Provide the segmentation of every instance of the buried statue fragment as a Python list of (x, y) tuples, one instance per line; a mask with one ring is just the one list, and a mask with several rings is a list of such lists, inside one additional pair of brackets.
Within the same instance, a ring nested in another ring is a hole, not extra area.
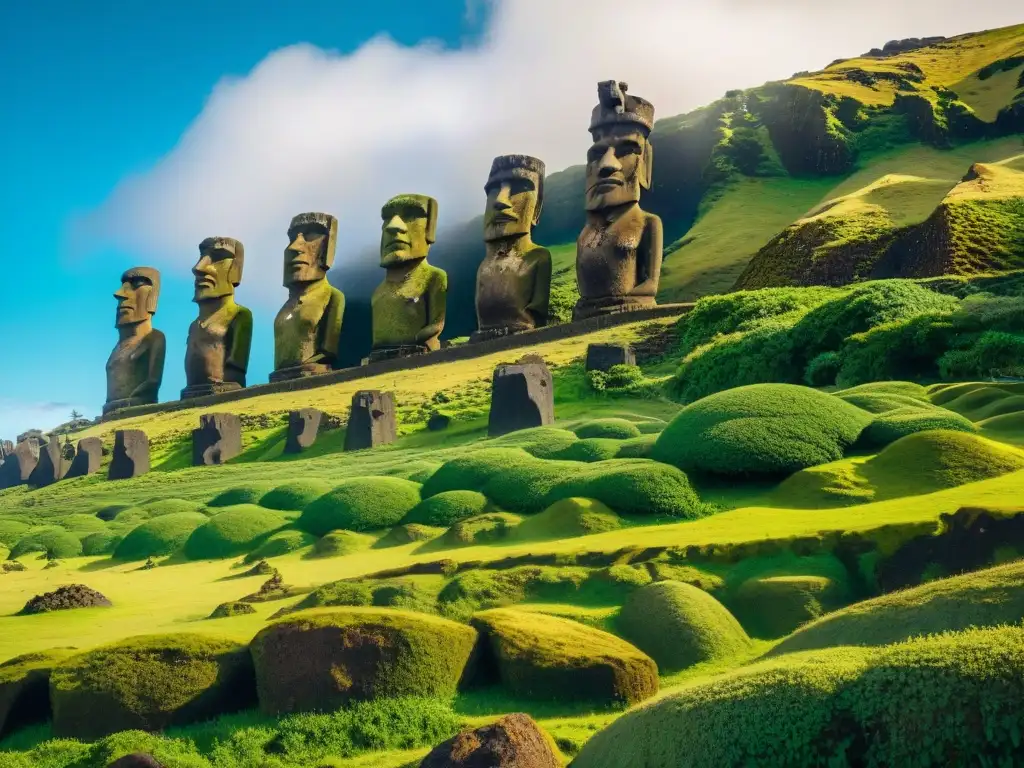
[(115, 325), (120, 339), (106, 362), (107, 395), (103, 413), (126, 407), (157, 403), (165, 361), (166, 343), (164, 334), (153, 328), (152, 319), (157, 309), (160, 290), (160, 272), (151, 267), (134, 267), (123, 272), (119, 289), (113, 294), (117, 302)]
[(336, 362), (345, 304), (343, 293), (329, 284), (327, 274), (334, 261), (338, 226), (337, 219), (328, 213), (301, 213), (292, 219), (288, 231), (289, 245), (284, 253), (283, 285), (289, 290), (289, 297), (275, 318), (274, 326), (275, 348), (275, 369), (269, 381), (286, 380), (329, 372)]
[(388, 201), (382, 209), (382, 231), (380, 255), (380, 266), (386, 270), (385, 280), (376, 288), (371, 298), (373, 349), (369, 359), (373, 361), (424, 353), (440, 349), (439, 337), (444, 326), (446, 309), (447, 277), (446, 272), (427, 263), (429, 249), (435, 238), (437, 219), (437, 201), (425, 195), (406, 194), (397, 196)]
[(581, 297), (574, 308), (573, 319), (578, 320), (594, 316), (655, 306), (662, 262), (663, 232), (660, 217), (644, 212), (639, 205), (641, 189), (650, 189), (653, 163), (653, 149), (649, 139), (654, 120), (654, 107), (646, 100), (627, 94), (627, 83), (606, 81), (598, 84), (599, 103), (593, 110), (590, 126), (593, 142), (587, 157), (585, 191), (587, 222), (577, 241), (576, 274)]
[(252, 333), (252, 315), (250, 310), (235, 303), (235, 288), (241, 283), (244, 264), (244, 248), (240, 241), (226, 237), (212, 237), (201, 241), (199, 260), (192, 270), (195, 277), (194, 301), (199, 305), (199, 316), (189, 327), (185, 363), (187, 387), (180, 394), (184, 399), (245, 388)]

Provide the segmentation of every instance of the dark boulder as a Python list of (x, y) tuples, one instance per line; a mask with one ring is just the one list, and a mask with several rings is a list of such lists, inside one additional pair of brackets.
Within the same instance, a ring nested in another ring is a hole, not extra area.
[(420, 764), (420, 768), (560, 768), (562, 762), (556, 755), (550, 739), (527, 714), (515, 713), (503, 717), (493, 724), (472, 730), (468, 729), (434, 748)]
[(395, 401), (393, 393), (376, 390), (362, 390), (353, 395), (344, 448), (347, 451), (357, 450), (376, 447), (394, 442), (397, 436), (397, 425)]
[(321, 411), (311, 408), (303, 408), (289, 412), (288, 420), (288, 431), (284, 452), (292, 454), (302, 452), (315, 444), (323, 415)]
[(111, 603), (104, 595), (86, 586), (75, 584), (60, 587), (54, 591), (33, 597), (25, 605), (20, 613), (26, 615), (88, 607), (111, 607)]
[(28, 483), (33, 486), (42, 487), (58, 482), (64, 478), (70, 468), (70, 462), (65, 457), (63, 448), (59, 441), (55, 439), (40, 448), (38, 461), (29, 478)]
[(114, 449), (108, 472), (108, 479), (112, 480), (127, 479), (137, 477), (147, 473), (150, 468), (150, 456), (148, 436), (141, 430), (119, 430), (115, 432)]
[(501, 364), (496, 367), (492, 381), (492, 392), (488, 430), (489, 436), (496, 436), (523, 429), (553, 424), (554, 419), (553, 382), (551, 374), (544, 362), (522, 362), (514, 364)]
[(0, 469), (0, 489), (13, 487), (28, 482), (39, 461), (40, 445), (35, 437), (20, 441), (15, 445), (12, 453), (6, 457)]
[(213, 413), (200, 416), (200, 427), (192, 431), (193, 455), (193, 466), (209, 466), (222, 464), (240, 454), (242, 449), (241, 422), (237, 415), (226, 413)]
[(589, 344), (587, 350), (585, 370), (608, 371), (613, 365), (636, 365), (636, 357), (633, 347), (629, 344)]
[(70, 478), (85, 476), (97, 472), (101, 464), (103, 453), (103, 445), (100, 437), (90, 437), (79, 440), (74, 458), (65, 477)]

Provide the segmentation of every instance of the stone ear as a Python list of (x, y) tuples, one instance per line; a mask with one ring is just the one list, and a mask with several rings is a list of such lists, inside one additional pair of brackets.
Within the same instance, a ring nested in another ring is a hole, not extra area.
[(532, 222), (533, 226), (537, 226), (540, 220), (542, 211), (544, 195), (544, 174), (538, 174), (537, 193), (537, 201)]
[(159, 296), (159, 285), (152, 285), (147, 298), (147, 305), (146, 309), (149, 314), (156, 314)]
[(234, 255), (229, 273), (229, 279), (233, 286), (237, 287), (241, 283), (244, 269), (244, 248), (241, 242), (236, 241), (235, 246)]
[(641, 187), (645, 190), (650, 190), (652, 183), (653, 159), (653, 145), (649, 139), (644, 143), (643, 160), (643, 174), (640, 181)]
[(330, 222), (329, 229), (324, 247), (322, 251), (321, 265), (325, 271), (330, 269), (334, 263), (335, 257), (337, 238), (338, 222), (336, 218), (332, 216)]
[(428, 244), (434, 243), (436, 238), (436, 233), (438, 213), (438, 204), (435, 198), (427, 198), (427, 216), (426, 235), (425, 239)]

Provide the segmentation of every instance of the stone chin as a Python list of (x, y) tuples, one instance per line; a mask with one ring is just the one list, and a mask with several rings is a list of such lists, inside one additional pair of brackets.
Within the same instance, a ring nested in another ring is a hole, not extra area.
[(421, 256), (415, 254), (410, 250), (404, 248), (399, 250), (390, 251), (382, 255), (380, 262), (381, 267), (395, 266), (401, 264), (419, 260), (426, 257), (426, 253)]
[(484, 229), (484, 240), (490, 242), (529, 234), (530, 230), (530, 225), (524, 225), (518, 221), (513, 222), (503, 222), (487, 224)]
[(233, 293), (233, 290), (224, 290), (214, 286), (204, 286), (195, 286), (193, 301), (197, 302), (217, 299), (229, 296)]
[(138, 312), (132, 307), (118, 307), (115, 322), (115, 327), (121, 327), (136, 324), (142, 322), (148, 317), (148, 312), (140, 317)]
[(604, 209), (626, 204), (639, 202), (640, 196), (639, 184), (627, 184), (605, 191), (588, 191), (586, 195), (586, 209), (591, 211)]
[(326, 272), (320, 267), (315, 265), (299, 264), (291, 267), (287, 272), (285, 278), (285, 285), (290, 285), (316, 282), (326, 277)]

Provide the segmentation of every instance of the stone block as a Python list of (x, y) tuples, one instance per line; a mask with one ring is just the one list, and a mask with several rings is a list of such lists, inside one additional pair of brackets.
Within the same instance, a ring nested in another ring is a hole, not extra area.
[(284, 453), (299, 453), (311, 447), (316, 441), (323, 413), (317, 409), (309, 408), (303, 408), (289, 412), (287, 438)]
[(208, 466), (222, 464), (240, 454), (242, 449), (241, 422), (237, 415), (226, 413), (213, 413), (200, 416), (200, 427), (192, 431), (193, 453), (193, 466)]
[(33, 437), (17, 442), (12, 453), (6, 457), (0, 469), (0, 489), (13, 487), (28, 482), (39, 461), (40, 447), (38, 440)]
[(58, 439), (54, 438), (40, 448), (38, 461), (28, 480), (29, 485), (37, 487), (44, 487), (60, 481), (64, 478), (70, 468), (70, 461), (64, 457), (64, 448)]
[(636, 365), (636, 359), (633, 347), (628, 344), (589, 344), (587, 350), (585, 371), (608, 371), (613, 365)]
[(551, 374), (545, 363), (522, 360), (518, 363), (497, 365), (492, 380), (492, 392), (488, 430), (489, 436), (496, 436), (523, 429), (552, 424), (554, 419), (553, 382)]
[(97, 472), (101, 464), (103, 453), (103, 447), (102, 440), (97, 437), (90, 437), (79, 440), (75, 456), (65, 477), (70, 478), (84, 476)]
[(148, 436), (141, 430), (119, 430), (115, 432), (114, 447), (108, 473), (108, 480), (130, 479), (147, 473), (150, 468), (150, 454)]
[(393, 393), (374, 390), (362, 390), (353, 395), (344, 448), (347, 451), (376, 447), (394, 442), (397, 436), (397, 424), (395, 403)]

